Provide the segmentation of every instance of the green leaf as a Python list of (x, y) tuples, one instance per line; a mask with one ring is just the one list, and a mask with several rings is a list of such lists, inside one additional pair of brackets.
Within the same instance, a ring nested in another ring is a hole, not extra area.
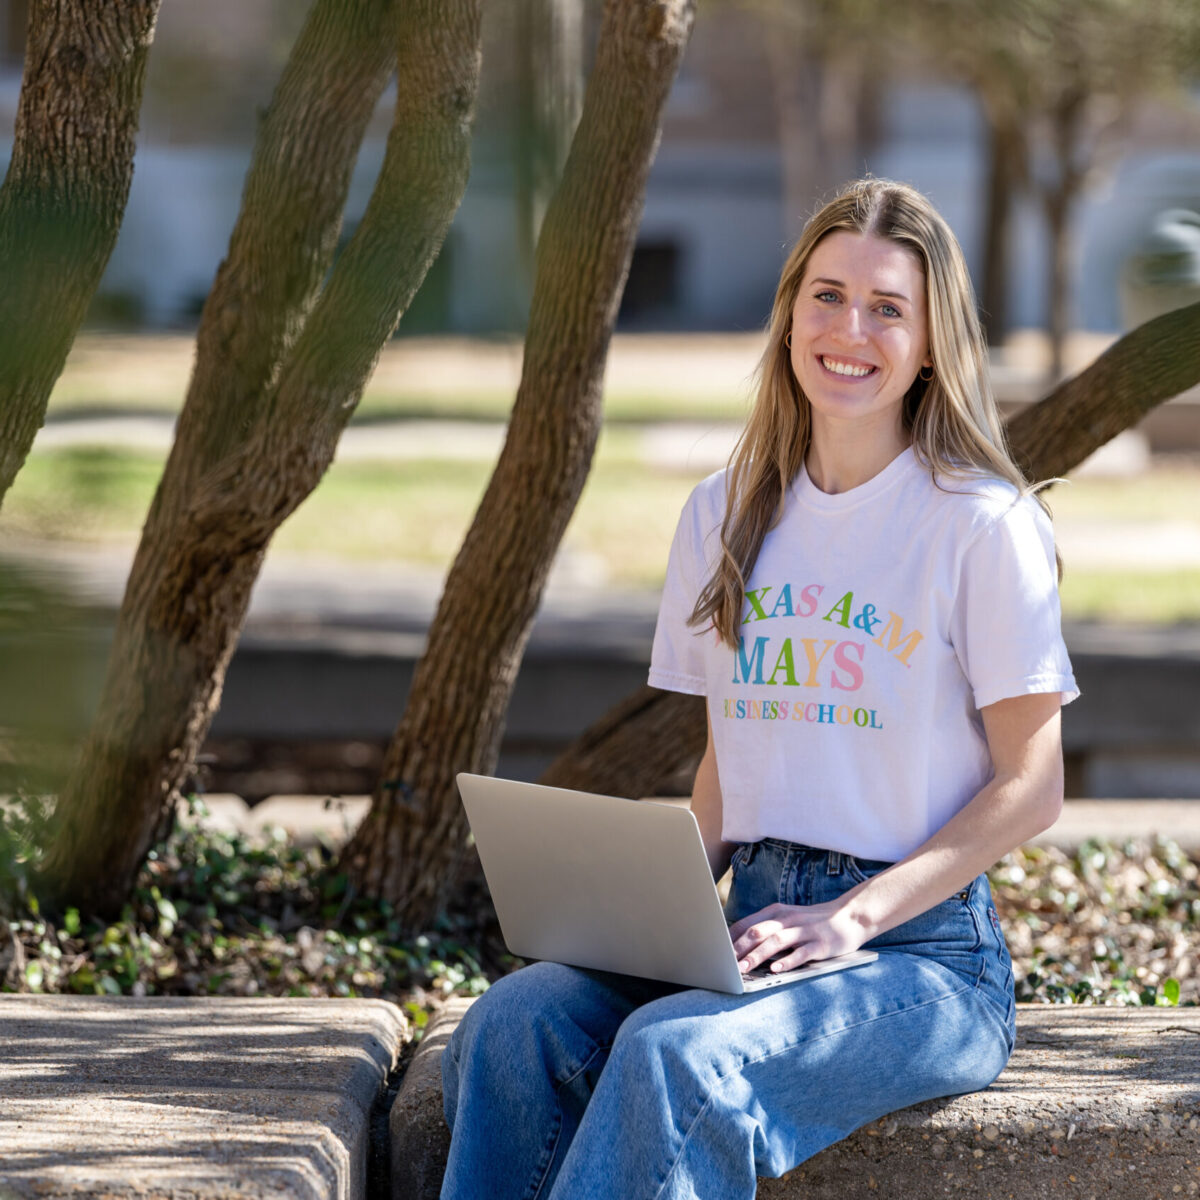
[(68, 935), (75, 936), (79, 933), (81, 926), (79, 910), (75, 908), (68, 908), (64, 916), (63, 926)]
[(1180, 995), (1180, 981), (1174, 977), (1168, 977), (1163, 983), (1162, 987), (1163, 995), (1168, 1005), (1173, 1006), (1178, 1006)]
[(27, 963), (25, 969), (25, 975), (26, 981), (31, 989), (36, 992), (41, 990), (44, 980), (44, 973), (42, 964), (38, 961), (34, 960)]
[(83, 994), (93, 994), (96, 990), (96, 979), (94, 971), (90, 964), (85, 964), (70, 975), (69, 984), (72, 991)]

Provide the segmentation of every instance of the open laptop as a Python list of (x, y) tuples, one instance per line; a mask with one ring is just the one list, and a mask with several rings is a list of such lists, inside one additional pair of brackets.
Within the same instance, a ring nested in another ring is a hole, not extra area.
[(785, 984), (873, 961), (877, 954), (861, 950), (775, 974), (763, 968), (742, 976), (694, 815), (681, 806), (635, 801), (462, 773), (457, 781), (506, 944), (515, 955), (737, 994)]

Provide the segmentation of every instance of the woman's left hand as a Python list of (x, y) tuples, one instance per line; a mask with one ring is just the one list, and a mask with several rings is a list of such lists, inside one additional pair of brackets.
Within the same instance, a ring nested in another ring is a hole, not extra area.
[(837, 900), (810, 906), (795, 906), (777, 903), (741, 919), (729, 928), (740, 971), (746, 973), (773, 959), (771, 970), (778, 971), (794, 969), (807, 962), (821, 960), (848, 953), (859, 948), (866, 939), (864, 927), (848, 912), (845, 895)]

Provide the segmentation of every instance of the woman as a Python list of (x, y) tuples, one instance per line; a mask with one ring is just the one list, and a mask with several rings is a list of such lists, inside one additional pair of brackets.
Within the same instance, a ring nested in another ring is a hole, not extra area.
[(992, 398), (971, 287), (956, 239), (922, 195), (905, 186), (870, 179), (854, 185), (814, 216), (786, 263), (775, 299), (756, 406), (729, 469), (701, 483), (685, 505), (671, 553), (649, 673), (652, 685), (707, 696), (708, 739), (691, 800), (715, 877), (733, 863), (727, 914), (741, 967), (782, 969), (864, 947), (879, 951), (872, 964), (741, 997), (679, 988), (543, 963), (513, 974), (472, 1007), (443, 1057), (446, 1113), (453, 1132), (444, 1197), (752, 1198), (758, 1175), (778, 1176), (871, 1119), (919, 1101), (984, 1088), (1000, 1073), (1013, 1047), (1012, 969), (983, 871), (1005, 853), (1053, 823), (1063, 799), (1059, 707), (1077, 694), (1061, 632), (1049, 519), (1009, 458)]

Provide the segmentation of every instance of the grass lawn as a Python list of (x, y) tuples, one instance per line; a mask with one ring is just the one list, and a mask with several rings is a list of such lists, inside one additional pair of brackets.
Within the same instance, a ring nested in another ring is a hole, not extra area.
[[(448, 567), (479, 501), (490, 471), (490, 462), (429, 459), (398, 463), (347, 460), (336, 462), (311, 498), (286, 522), (272, 545), (275, 553), (327, 555), (378, 563), (414, 563), (430, 569)], [(594, 468), (566, 537), (564, 551), (589, 579), (616, 587), (659, 587), (676, 518), (689, 491), (703, 471), (645, 466), (636, 429), (610, 426), (602, 437)], [(118, 449), (80, 446), (33, 453), (4, 503), (0, 531), (51, 540), (98, 542), (135, 540), (162, 468), (161, 456)], [(1073, 618), (1160, 622), (1200, 620), (1200, 566), (1124, 569), (1091, 566), (1068, 553), (1062, 591), (1064, 614)], [(1200, 470), (1177, 467), (1129, 479), (1086, 479), (1052, 490), (1050, 503), (1065, 529), (1075, 522), (1186, 520), (1200, 524)]]
[[(395, 464), (376, 461), (336, 461), (311, 497), (286, 522), (272, 543), (272, 551), (447, 568), (470, 522), (490, 474), (490, 462), (419, 460)], [(137, 537), (162, 470), (162, 457), (113, 448), (71, 447), (32, 454), (6, 499), (0, 521), (0, 532), (54, 541), (129, 542)], [(586, 562), (588, 575), (618, 586), (660, 586), (675, 521), (698, 475), (648, 469), (630, 453), (630, 435), (617, 429), (604, 435), (593, 471), (565, 539), (564, 551)]]
[[(448, 419), (504, 422), (509, 418), (520, 374), (520, 344), (514, 341), (454, 340), (447, 342), (398, 340), (388, 343), (351, 420), (358, 422), (413, 419)], [(193, 362), (194, 340), (186, 335), (110, 336), (83, 335), (77, 340), (49, 400), (48, 417), (147, 413), (173, 415), (181, 410)], [(664, 420), (743, 421), (747, 413), (744, 387), (739, 386), (737, 372), (715, 375), (693, 370), (673, 373), (660, 382), (637, 374), (610, 372), (605, 384), (605, 413), (611, 421), (633, 423)], [(748, 375), (754, 365), (755, 347), (734, 353)]]
[(1188, 520), (1200, 528), (1200, 464), (1188, 459), (1173, 463), (1169, 459), (1146, 474), (1124, 477), (1084, 477), (1053, 486), (1044, 493), (1054, 517), (1066, 520), (1077, 518), (1123, 520)]
[(1060, 591), (1064, 615), (1070, 619), (1161, 624), (1200, 621), (1200, 568), (1149, 571), (1138, 574), (1115, 571), (1080, 568), (1067, 570)]

